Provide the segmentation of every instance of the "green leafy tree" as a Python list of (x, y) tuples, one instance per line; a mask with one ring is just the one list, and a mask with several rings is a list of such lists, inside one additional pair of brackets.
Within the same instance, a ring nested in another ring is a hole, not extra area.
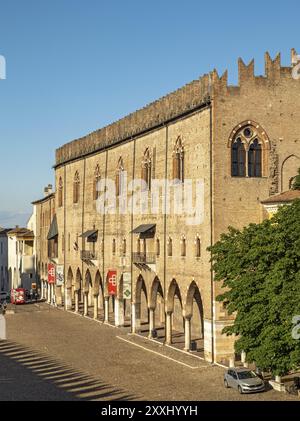
[(292, 189), (293, 190), (300, 190), (300, 167), (298, 170), (298, 174), (295, 178), (293, 182)]
[(236, 352), (246, 351), (248, 362), (255, 361), (258, 366), (265, 370), (270, 370), (276, 375), (282, 375), (295, 368), (300, 366), (300, 340), (293, 339), (292, 332), (295, 327), (292, 321), (293, 317), (300, 314), (300, 199), (290, 205), (281, 207), (273, 218), (265, 221), (260, 224), (252, 224), (240, 231), (230, 227), (228, 233), (222, 235), (220, 241), (210, 248), (216, 281), (221, 282), (225, 292), (218, 296), (216, 300), (226, 302), (228, 313), (236, 315), (233, 325), (225, 328), (223, 332), (229, 335), (235, 334), (239, 336), (234, 344)]

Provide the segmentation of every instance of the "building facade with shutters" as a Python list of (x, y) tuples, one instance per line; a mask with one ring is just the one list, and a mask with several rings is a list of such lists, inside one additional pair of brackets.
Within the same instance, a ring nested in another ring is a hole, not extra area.
[[(223, 335), (221, 330), (233, 322), (224, 306), (216, 301), (222, 285), (214, 282), (208, 247), (215, 243), (230, 225), (240, 229), (252, 222), (257, 223), (267, 216), (267, 212), (260, 202), (288, 190), (300, 164), (300, 80), (293, 76), (292, 67), (282, 67), (279, 55), (273, 60), (265, 53), (265, 76), (254, 76), (254, 61), (246, 65), (239, 59), (239, 86), (228, 86), (226, 71), (221, 77), (214, 71), (113, 124), (63, 146), (56, 151), (55, 177), (56, 181), (56, 195), (44, 204), (48, 207), (52, 199), (57, 223), (57, 264), (64, 267), (64, 286), (56, 288), (57, 301), (67, 308), (120, 326), (130, 325), (132, 331), (160, 338), (164, 343), (179, 346), (182, 341), (186, 350), (197, 350), (209, 361), (225, 362), (232, 358), (234, 338)], [(182, 195), (189, 208), (179, 209)], [(194, 187), (186, 195), (184, 189), (190, 182)], [(40, 250), (40, 263), (45, 264), (44, 250)], [(40, 265), (41, 277), (45, 280), (45, 269)], [(138, 190), (141, 201), (137, 204), (135, 194)], [(52, 221), (48, 220), (48, 234)], [(292, 59), (297, 55), (293, 49)]]

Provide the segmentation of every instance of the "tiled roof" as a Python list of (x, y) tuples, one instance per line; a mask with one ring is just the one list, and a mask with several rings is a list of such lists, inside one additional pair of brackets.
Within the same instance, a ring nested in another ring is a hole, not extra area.
[(300, 200), (300, 190), (291, 190), (287, 191), (277, 195), (269, 197), (268, 199), (262, 201), (261, 203), (264, 204), (286, 203), (292, 202), (294, 200), (299, 198)]

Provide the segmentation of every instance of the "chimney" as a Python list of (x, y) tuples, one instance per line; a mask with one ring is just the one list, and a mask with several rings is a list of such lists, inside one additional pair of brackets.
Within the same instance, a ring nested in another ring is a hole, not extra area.
[(45, 187), (44, 190), (44, 196), (47, 197), (48, 195), (48, 187)]

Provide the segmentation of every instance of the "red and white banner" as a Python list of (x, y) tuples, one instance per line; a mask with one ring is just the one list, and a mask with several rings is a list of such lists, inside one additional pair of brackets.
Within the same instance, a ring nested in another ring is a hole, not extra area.
[(49, 264), (48, 265), (48, 283), (51, 284), (55, 284), (56, 280), (56, 274), (55, 265), (51, 263)]
[(117, 271), (109, 271), (108, 274), (108, 294), (113, 296), (117, 294)]

